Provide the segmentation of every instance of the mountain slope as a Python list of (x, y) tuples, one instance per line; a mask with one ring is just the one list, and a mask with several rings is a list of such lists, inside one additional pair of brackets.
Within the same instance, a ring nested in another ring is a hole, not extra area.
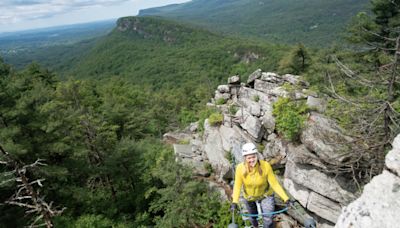
[(224, 33), (255, 37), (275, 41), (291, 43), (301, 42), (313, 45), (325, 46), (333, 42), (338, 39), (345, 26), (354, 15), (367, 7), (369, 0), (278, 0), (194, 0), (190, 2), (182, 4), (148, 9), (140, 11), (139, 16), (156, 15), (181, 21), (185, 21), (197, 24), (216, 31), (220, 31)]
[(127, 17), (118, 19), (116, 28), (108, 35), (100, 40), (82, 59), (68, 74), (81, 78), (101, 78), (115, 76), (130, 78), (138, 83), (145, 83), (156, 87), (179, 86), (186, 82), (199, 82), (215, 84), (220, 83), (230, 74), (247, 74), (257, 68), (276, 69), (277, 63), (287, 49), (287, 47), (272, 45), (254, 41), (229, 38), (200, 29), (158, 18), (144, 17)]

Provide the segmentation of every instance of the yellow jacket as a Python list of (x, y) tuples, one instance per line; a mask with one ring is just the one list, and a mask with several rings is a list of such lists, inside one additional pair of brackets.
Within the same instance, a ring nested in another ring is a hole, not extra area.
[[(239, 201), (240, 191), (243, 184), (244, 190), (244, 198), (250, 201), (259, 199), (272, 194), (275, 191), (281, 198), (285, 203), (289, 198), (277, 180), (273, 172), (271, 165), (266, 161), (260, 160), (257, 164), (255, 168), (245, 176), (244, 175), (246, 168), (244, 163), (238, 164), (236, 170), (234, 187), (233, 192), (233, 203), (238, 203)], [(262, 177), (258, 171), (258, 166), (261, 165), (262, 173)]]

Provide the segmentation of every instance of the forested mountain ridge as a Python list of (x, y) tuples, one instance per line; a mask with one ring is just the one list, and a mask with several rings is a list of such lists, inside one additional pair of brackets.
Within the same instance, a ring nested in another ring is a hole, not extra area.
[(231, 0), (227, 1), (223, 0), (194, 0), (186, 3), (170, 5), (169, 6), (146, 9), (139, 12), (139, 16), (160, 16), (180, 21), (190, 22), (207, 28), (214, 31), (220, 31), (227, 34), (231, 34), (249, 37), (257, 37), (266, 40), (277, 42), (295, 43), (300, 42), (310, 45), (324, 46), (328, 46), (339, 39), (346, 25), (357, 12), (367, 9), (369, 0), (338, 0), (332, 1), (322, 0), (306, 0), (302, 1), (290, 0), (283, 0), (279, 1), (269, 0)]
[(63, 74), (72, 75), (77, 78), (100, 78), (112, 76), (119, 76), (128, 78), (137, 82), (149, 84), (156, 87), (162, 87), (178, 85), (182, 82), (194, 81), (214, 85), (224, 79), (225, 74), (237, 74), (248, 73), (256, 66), (267, 67), (276, 69), (279, 60), (288, 47), (264, 43), (255, 41), (230, 38), (191, 26), (159, 18), (145, 17), (126, 17), (118, 20), (116, 28), (109, 34), (97, 42), (95, 46), (82, 57), (78, 64)]

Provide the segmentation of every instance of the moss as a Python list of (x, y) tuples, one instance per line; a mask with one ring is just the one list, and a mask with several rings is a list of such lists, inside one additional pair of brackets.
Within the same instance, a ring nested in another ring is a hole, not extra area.
[(209, 116), (208, 120), (209, 118), (209, 124), (212, 126), (217, 126), (222, 124), (223, 120), (223, 115), (220, 113), (213, 113)]

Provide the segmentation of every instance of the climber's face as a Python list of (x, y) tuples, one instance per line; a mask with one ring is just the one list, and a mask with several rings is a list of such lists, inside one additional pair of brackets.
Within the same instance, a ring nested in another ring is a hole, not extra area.
[(246, 155), (245, 158), (245, 159), (247, 163), (250, 167), (255, 167), (255, 166), (257, 163), (257, 154), (248, 154), (250, 155)]

